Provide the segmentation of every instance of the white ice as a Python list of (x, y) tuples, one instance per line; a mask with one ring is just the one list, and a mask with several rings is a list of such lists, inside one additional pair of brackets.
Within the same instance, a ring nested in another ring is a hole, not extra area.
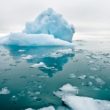
[(30, 66), (32, 68), (44, 67), (48, 67), (42, 62), (38, 63), (37, 63)]
[(108, 101), (101, 100), (97, 100), (92, 98), (86, 97), (76, 96), (68, 94), (66, 96), (65, 94), (62, 98), (62, 101), (65, 101), (63, 102), (73, 110), (110, 110), (110, 102)]
[(33, 22), (28, 22), (25, 27), (24, 32), (28, 34), (39, 34), (43, 33), (44, 34), (48, 34), (52, 35), (56, 38), (57, 38), (67, 41), (72, 42), (73, 32), (74, 34), (74, 29), (72, 25), (71, 25), (65, 20), (64, 19), (61, 14), (56, 13), (53, 9), (50, 8), (40, 14), (39, 15)]
[(36, 109), (28, 108), (26, 109), (24, 110), (34, 110)]
[(22, 56), (22, 59), (28, 60), (33, 58), (33, 56), (32, 55), (28, 55), (26, 56)]
[(73, 51), (72, 48), (68, 48), (70, 49), (60, 49), (50, 54), (50, 56), (56, 58), (61, 57), (65, 55), (71, 55), (69, 54), (73, 55)]
[(19, 33), (12, 33), (6, 36), (1, 38), (0, 40), (0, 44), (8, 45), (12, 45), (25, 46), (72, 46), (73, 44), (69, 42), (56, 38), (55, 39), (53, 35), (43, 34), (33, 34)]
[(10, 93), (10, 92), (7, 87), (5, 87), (0, 90), (0, 95), (5, 95)]
[(9, 45), (27, 46), (68, 46), (72, 45), (72, 38), (74, 33), (74, 29), (72, 25), (71, 25), (65, 20), (64, 20), (62, 16), (56, 13), (53, 9), (50, 8), (40, 14), (35, 20), (36, 21), (26, 23), (25, 28), (22, 32), (16, 33), (10, 33), (10, 34), (3, 37), (0, 37), (0, 44)]
[(100, 100), (87, 97), (77, 96), (76, 95), (76, 94), (71, 92), (71, 89), (75, 87), (71, 86), (73, 85), (67, 84), (60, 88), (60, 91), (57, 91), (55, 95), (61, 98), (61, 99), (67, 106), (73, 110), (110, 110), (110, 101)]
[(56, 109), (52, 106), (48, 106), (50, 107), (45, 107), (37, 110), (54, 110)]

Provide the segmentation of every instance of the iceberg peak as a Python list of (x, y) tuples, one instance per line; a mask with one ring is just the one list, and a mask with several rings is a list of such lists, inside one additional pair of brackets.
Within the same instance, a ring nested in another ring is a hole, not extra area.
[(48, 9), (39, 14), (37, 18), (32, 22), (30, 22), (26, 23), (25, 28), (23, 32), (29, 34), (48, 34), (52, 35), (56, 38), (60, 38), (59, 39), (67, 41), (72, 42), (73, 33), (75, 32), (74, 27), (67, 22), (62, 16), (63, 15), (61, 15), (56, 12), (51, 8), (48, 8)]

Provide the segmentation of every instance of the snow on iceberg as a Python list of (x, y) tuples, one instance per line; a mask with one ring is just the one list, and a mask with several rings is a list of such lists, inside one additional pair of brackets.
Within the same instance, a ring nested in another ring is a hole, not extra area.
[[(65, 85), (62, 87), (61, 87), (59, 91), (57, 91), (55, 95), (61, 98), (64, 103), (70, 108), (73, 110), (110, 110), (110, 101), (100, 100), (87, 97), (77, 96), (76, 97), (76, 93), (73, 92), (72, 94), (71, 90), (78, 91), (77, 88), (72, 86), (73, 85), (67, 84)], [(75, 88), (77, 89), (74, 89)]]
[(67, 41), (72, 42), (72, 38), (73, 36), (74, 30), (73, 26), (67, 23), (60, 14), (58, 14), (52, 9), (50, 8), (40, 14), (35, 20), (36, 21), (26, 23), (26, 25), (24, 31), (25, 33), (30, 34), (39, 34), (43, 33), (44, 34), (48, 34), (52, 35), (56, 38), (57, 38)]
[(63, 46), (72, 45), (72, 39), (74, 32), (74, 28), (63, 19), (61, 15), (57, 14), (54, 10), (49, 8), (50, 9), (48, 9), (40, 14), (35, 20), (35, 21), (28, 23), (26, 23), (25, 30), (24, 28), (23, 32), (16, 33), (12, 33), (6, 36), (1, 38), (0, 40), (0, 44), (9, 45), (27, 46)]

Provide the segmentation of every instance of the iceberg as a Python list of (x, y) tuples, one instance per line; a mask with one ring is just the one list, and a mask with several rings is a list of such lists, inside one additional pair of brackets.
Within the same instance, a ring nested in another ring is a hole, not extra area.
[(63, 18), (61, 15), (56, 13), (53, 9), (50, 8), (40, 14), (35, 20), (36, 21), (26, 23), (26, 24), (25, 28), (23, 32), (27, 33), (28, 34), (47, 34), (52, 35), (56, 38), (57, 38), (67, 41), (72, 42), (73, 33), (75, 32), (75, 31), (72, 25), (68, 24), (69, 23), (65, 20)]
[(6, 45), (10, 45), (25, 46), (68, 46), (72, 45), (72, 38), (75, 31), (73, 26), (68, 23), (61, 15), (56, 13), (53, 9), (50, 8), (40, 14), (33, 22), (30, 22), (26, 23), (24, 30), (21, 32), (15, 33), (11, 33), (8, 35), (0, 38), (0, 44)]
[(50, 107), (46, 107), (38, 109), (39, 110), (54, 110), (56, 109), (52, 106), (48, 106)]

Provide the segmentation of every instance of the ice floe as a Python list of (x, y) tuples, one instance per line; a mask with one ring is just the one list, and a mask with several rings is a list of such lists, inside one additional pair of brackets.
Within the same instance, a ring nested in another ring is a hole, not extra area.
[[(79, 91), (78, 90), (78, 88), (74, 87), (71, 85), (69, 84), (67, 84), (63, 86), (59, 89), (60, 90), (56, 92), (56, 95), (54, 92), (55, 95), (61, 98), (61, 99), (70, 109), (75, 110), (110, 110), (110, 101), (102, 100), (100, 100), (88, 97), (80, 96), (76, 96), (77, 94), (73, 92), (72, 94), (71, 90)], [(74, 89), (75, 88), (77, 89)]]
[(22, 59), (28, 60), (33, 58), (33, 56), (31, 55), (26, 55), (28, 56), (23, 56)]
[(56, 109), (52, 106), (48, 106), (50, 107), (45, 107), (37, 110), (54, 110)]
[(2, 88), (0, 91), (0, 95), (3, 95), (10, 94), (10, 92), (8, 88), (6, 87)]

